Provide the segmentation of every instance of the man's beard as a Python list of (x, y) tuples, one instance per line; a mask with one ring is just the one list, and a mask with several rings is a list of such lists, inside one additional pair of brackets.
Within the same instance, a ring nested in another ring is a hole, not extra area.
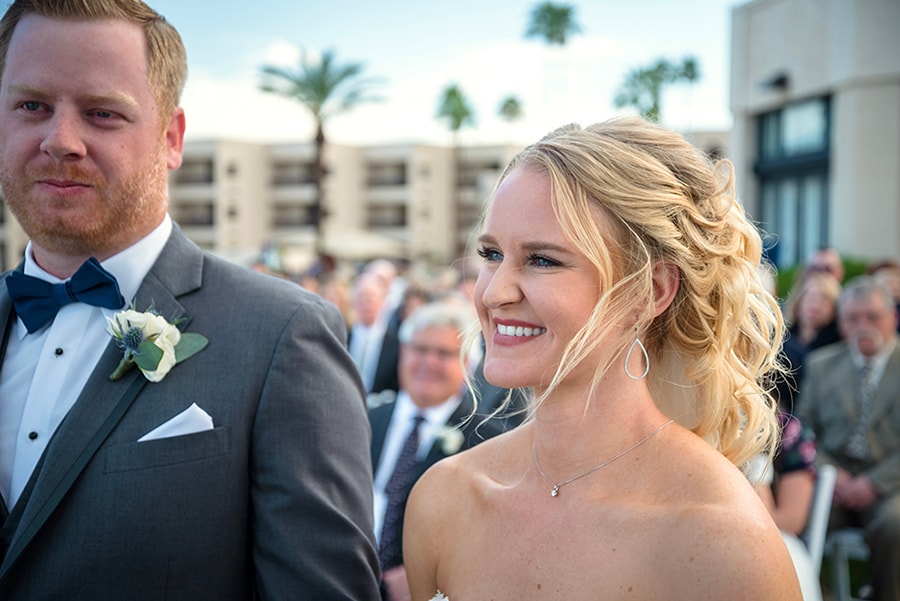
[[(6, 202), (22, 227), (32, 240), (45, 251), (72, 256), (108, 256), (126, 248), (148, 233), (158, 222), (159, 205), (166, 205), (166, 169), (161, 156), (157, 153), (127, 179), (112, 188), (104, 179), (87, 174), (76, 165), (65, 164), (52, 168), (27, 173), (24, 178), (10, 173), (4, 165), (0, 165), (0, 179)], [(79, 182), (89, 185), (96, 200), (91, 202), (95, 208), (91, 215), (77, 210), (81, 199), (48, 199), (34, 190), (34, 182), (47, 179), (66, 180)]]

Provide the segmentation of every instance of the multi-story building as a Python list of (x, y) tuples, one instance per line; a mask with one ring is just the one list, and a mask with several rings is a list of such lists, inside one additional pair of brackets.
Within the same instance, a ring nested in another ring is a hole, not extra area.
[(773, 236), (771, 255), (782, 268), (804, 261), (817, 246), (835, 246), (843, 255), (865, 260), (900, 256), (900, 2), (896, 0), (754, 0), (732, 9), (731, 109), (735, 120), (728, 151), (736, 166), (739, 190), (747, 208)]
[[(325, 147), (325, 178), (323, 184), (321, 239), (318, 247), (339, 260), (363, 260), (379, 257), (404, 259), (432, 266), (448, 265), (465, 254), (470, 235), (504, 166), (520, 148), (512, 146), (490, 146), (455, 148), (424, 145), (399, 145), (360, 147), (330, 144)], [(314, 149), (312, 144), (262, 144), (225, 140), (187, 141), (181, 168), (169, 175), (170, 214), (192, 240), (214, 253), (248, 266), (263, 257), (286, 272), (299, 272), (313, 261), (316, 245), (315, 208), (316, 194), (313, 177)], [(5, 269), (19, 263), (28, 239), (6, 208), (0, 205), (0, 259)]]
[[(325, 148), (325, 176), (322, 193), (323, 214), (319, 248), (338, 259), (352, 261), (382, 257), (402, 259), (428, 267), (446, 266), (471, 252), (472, 239), (485, 204), (507, 163), (522, 147), (510, 145), (451, 147), (427, 145), (393, 145), (358, 147), (328, 143)], [(185, 144), (182, 167), (169, 175), (170, 214), (194, 242), (219, 255), (247, 266), (263, 258), (269, 266), (290, 273), (299, 273), (314, 261), (316, 244), (315, 209), (316, 194), (313, 177), (314, 151), (313, 144), (262, 144), (225, 140), (189, 141)], [(28, 239), (7, 210), (0, 210), (0, 259), (6, 269), (19, 262)], [(723, 132), (696, 132), (688, 137), (698, 146), (719, 154), (727, 135)]]
[[(325, 178), (323, 182), (319, 248), (338, 259), (361, 260), (379, 257), (401, 258), (436, 265), (445, 265), (465, 254), (465, 246), (502, 168), (519, 148), (500, 146), (453, 148), (423, 145), (405, 145), (358, 147), (329, 143), (325, 148)], [(170, 213), (192, 239), (213, 252), (247, 264), (257, 258), (264, 247), (277, 251), (269, 254), (287, 272), (297, 272), (313, 261), (316, 244), (316, 192), (313, 177), (314, 147), (310, 144), (281, 144), (265, 145), (224, 141), (187, 142), (182, 167), (170, 176)]]

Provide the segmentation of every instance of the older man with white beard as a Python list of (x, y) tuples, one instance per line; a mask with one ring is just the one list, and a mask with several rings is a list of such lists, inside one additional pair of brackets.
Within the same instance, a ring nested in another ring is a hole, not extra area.
[(851, 281), (844, 289), (838, 301), (838, 321), (844, 341), (816, 350), (809, 356), (799, 404), (802, 420), (814, 428), (817, 438), (818, 462), (834, 464), (838, 468), (831, 527), (849, 526), (862, 527), (871, 550), (873, 600), (900, 600), (900, 571), (895, 569), (900, 563), (900, 350), (897, 343), (898, 313), (890, 291), (872, 277), (864, 276)]

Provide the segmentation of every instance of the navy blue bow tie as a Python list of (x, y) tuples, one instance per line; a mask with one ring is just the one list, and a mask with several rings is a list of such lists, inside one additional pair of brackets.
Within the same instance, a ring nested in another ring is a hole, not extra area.
[(111, 309), (120, 309), (125, 303), (115, 277), (104, 269), (96, 259), (92, 257), (82, 265), (68, 281), (54, 284), (16, 271), (9, 274), (6, 279), (7, 287), (17, 315), (21, 318), (29, 333), (39, 330), (54, 318), (62, 306), (76, 302), (81, 302), (91, 305)]

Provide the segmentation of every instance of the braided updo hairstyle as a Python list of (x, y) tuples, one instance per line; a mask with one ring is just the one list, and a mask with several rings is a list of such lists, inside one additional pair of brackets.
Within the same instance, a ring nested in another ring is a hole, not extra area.
[[(558, 129), (519, 153), (505, 170), (500, 182), (514, 169), (533, 169), (550, 177), (552, 206), (567, 236), (597, 268), (602, 288), (590, 319), (568, 345), (553, 381), (538, 403), (580, 362), (604, 340), (603, 361), (596, 368), (592, 392), (613, 361), (622, 356), (638, 331), (651, 359), (648, 385), (659, 408), (712, 444), (738, 466), (760, 452), (773, 449), (778, 437), (775, 403), (768, 390), (784, 326), (776, 300), (765, 290), (759, 274), (762, 247), (761, 236), (736, 199), (732, 166), (727, 160), (715, 163), (678, 134), (635, 117), (621, 118), (585, 127), (570, 125)], [(653, 269), (661, 265), (676, 270), (680, 285), (672, 303), (660, 315), (653, 316)]]

